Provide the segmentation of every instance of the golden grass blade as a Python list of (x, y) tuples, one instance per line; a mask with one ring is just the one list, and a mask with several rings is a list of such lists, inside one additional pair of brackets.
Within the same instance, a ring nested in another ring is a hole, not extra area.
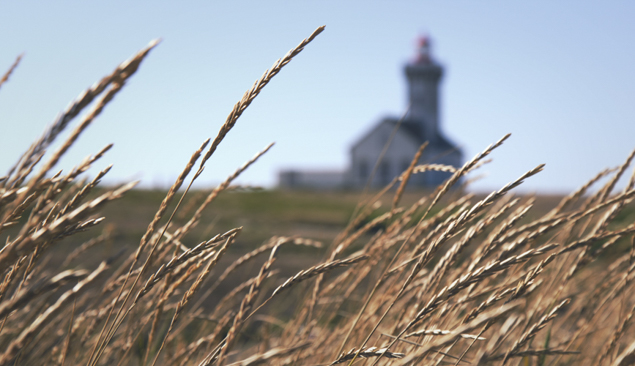
[(226, 268), (210, 287), (199, 299), (192, 307), (193, 311), (196, 311), (207, 297), (235, 270), (260, 254), (269, 250), (276, 246), (283, 245), (287, 243), (292, 243), (296, 245), (304, 245), (317, 248), (321, 248), (322, 244), (316, 241), (301, 238), (279, 237), (273, 237), (265, 244), (240, 257), (228, 266)]
[[(425, 335), (429, 335), (438, 336), (451, 334), (454, 332), (449, 330), (431, 329), (424, 329), (405, 335), (404, 338), (406, 338)], [(485, 340), (486, 338), (474, 335), (468, 334), (458, 334), (462, 338), (468, 339)]]
[[(580, 354), (580, 351), (570, 351), (554, 349), (548, 349), (536, 350), (530, 349), (523, 351), (519, 351), (515, 353), (508, 356), (509, 357), (524, 357), (533, 356), (556, 355), (575, 355)], [(494, 355), (486, 358), (487, 361), (494, 361), (503, 359), (507, 356), (504, 354), (497, 354), (499, 355)]]
[(254, 83), (254, 85), (245, 93), (240, 101), (234, 106), (232, 111), (227, 117), (225, 122), (221, 127), (213, 142), (201, 161), (199, 170), (196, 175), (200, 174), (204, 165), (215, 151), (217, 147), (227, 134), (234, 126), (238, 119), (244, 111), (258, 95), (266, 85), (270, 82), (273, 77), (279, 73), (284, 66), (285, 66), (296, 56), (325, 29), (325, 25), (316, 29), (309, 37), (305, 39), (297, 46), (280, 59), (276, 61), (272, 67), (264, 73), (262, 77)]
[(241, 361), (230, 364), (227, 366), (253, 366), (268, 363), (275, 358), (287, 356), (297, 351), (306, 348), (312, 344), (308, 342), (306, 342), (301, 344), (287, 348), (274, 348), (264, 353), (255, 355)]
[(69, 213), (52, 222), (45, 227), (22, 239), (18, 242), (15, 241), (0, 250), (0, 267), (6, 267), (10, 263), (18, 259), (19, 254), (32, 251), (37, 245), (47, 240), (52, 239), (61, 234), (66, 230), (68, 224), (75, 223), (91, 214), (103, 205), (108, 202), (122, 197), (123, 194), (135, 186), (138, 182), (132, 182), (112, 191), (107, 192), (95, 199), (86, 203)]
[(353, 360), (355, 358), (361, 358), (365, 359), (378, 357), (381, 356), (391, 359), (400, 359), (406, 356), (402, 353), (392, 352), (387, 349), (389, 348), (368, 347), (361, 349), (357, 350), (354, 348), (347, 352), (342, 354), (334, 361), (330, 365), (338, 364)]
[(305, 270), (302, 270), (292, 277), (288, 279), (274, 290), (270, 297), (274, 297), (279, 292), (298, 283), (306, 280), (335, 268), (354, 264), (368, 258), (368, 255), (360, 255), (342, 260), (336, 260), (311, 267)]
[(614, 361), (611, 365), (612, 366), (627, 366), (632, 365), (635, 360), (635, 341), (633, 341)]
[(405, 358), (397, 363), (397, 365), (406, 365), (432, 350), (448, 344), (452, 342), (462, 334), (468, 333), (473, 330), (481, 327), (483, 324), (488, 323), (507, 314), (519, 306), (519, 303), (515, 303), (507, 304), (497, 309), (488, 311), (481, 314), (476, 319), (453, 330), (453, 333), (438, 337), (426, 344), (422, 347), (418, 348), (416, 352), (410, 354)]
[(12, 65), (10, 67), (0, 79), (0, 87), (6, 82), (7, 82), (9, 78), (14, 71), (17, 67), (21, 60), (24, 55), (20, 53)]
[(238, 169), (224, 181), (210, 192), (203, 203), (199, 206), (194, 214), (186, 224), (176, 230), (173, 235), (174, 239), (169, 240), (179, 240), (197, 224), (204, 210), (220, 193), (228, 188), (231, 183), (235, 179), (250, 166), (253, 164), (275, 144), (271, 143), (264, 149), (258, 153), (251, 159)]
[(12, 341), (0, 358), (0, 364), (5, 364), (16, 357), (18, 353), (32, 337), (36, 334), (45, 326), (47, 321), (54, 317), (58, 312), (62, 310), (62, 306), (67, 302), (84, 287), (94, 280), (110, 266), (110, 263), (106, 262), (102, 262), (94, 271), (70, 290), (64, 293), (54, 304), (49, 307), (40, 315), (25, 329), (21, 332), (19, 336)]
[(423, 151), (428, 144), (426, 141), (425, 143), (421, 145), (416, 153), (407, 169), (400, 177), (401, 182), (394, 197), (392, 205), (392, 210), (395, 210), (405, 190), (405, 188), (411, 176), (414, 172), (416, 164), (418, 163), (423, 152)]
[(422, 173), (428, 171), (437, 171), (442, 172), (455, 173), (457, 170), (457, 168), (449, 165), (437, 164), (426, 164), (422, 165), (414, 166), (413, 173), (414, 174)]
[[(185, 293), (179, 303), (178, 303), (167, 331), (163, 338), (161, 345), (155, 356), (152, 366), (155, 365), (165, 345), (165, 343), (179, 315), (192, 297), (195, 294), (205, 278), (209, 275), (210, 270), (216, 265), (229, 246), (234, 240), (239, 231), (238, 231), (231, 234), (226, 240), (224, 244), (215, 254), (210, 260), (204, 270), (199, 275), (196, 280)], [(199, 262), (198, 267), (203, 263)]]
[(635, 313), (635, 305), (626, 316), (622, 322), (612, 335), (609, 340), (604, 346), (597, 360), (596, 359), (597, 364), (602, 364), (602, 362), (611, 352), (613, 350), (619, 339), (624, 333), (632, 319)]
[(556, 306), (546, 315), (541, 318), (540, 321), (531, 326), (528, 331), (523, 334), (514, 344), (511, 348), (506, 354), (503, 360), (503, 365), (505, 364), (510, 356), (517, 352), (531, 339), (537, 334), (537, 332), (544, 328), (548, 323), (554, 319), (563, 306), (567, 305), (570, 301), (570, 299), (566, 299)]
[[(511, 134), (507, 134), (496, 143), (488, 147), (481, 153), (476, 156), (457, 171), (448, 179), (444, 185), (439, 187), (433, 194), (434, 198), (423, 215), (420, 221), (423, 221), (430, 211), (445, 193), (465, 174), (481, 160), (491, 153), (496, 148), (500, 146)], [(401, 288), (395, 299), (381, 317), (372, 331), (368, 335), (359, 349), (360, 350), (365, 346), (379, 325), (383, 320), (394, 303), (398, 299), (414, 276), (411, 275), (401, 287)], [(388, 268), (392, 267), (393, 262), (401, 251), (404, 245), (408, 242), (409, 238), (407, 238), (402, 245), (384, 273), (382, 277), (385, 275)], [(420, 269), (416, 265), (411, 274), (415, 274)], [(357, 321), (361, 317), (361, 313), (366, 309), (366, 304), (360, 312)], [(369, 302), (376, 289), (376, 287), (371, 293), (368, 299)], [(355, 356), (348, 365), (350, 366), (355, 360)], [(342, 346), (346, 343), (347, 336)], [(392, 342), (394, 344), (397, 340), (397, 339)], [(418, 263), (422, 263), (421, 259)], [(355, 322), (353, 326), (357, 323)]]
[[(203, 149), (208, 145), (210, 139), (207, 139), (193, 154), (183, 170), (169, 190), (162, 202), (152, 221), (148, 226), (135, 253), (134, 259), (131, 264), (123, 284), (118, 294), (117, 299), (120, 297), (135, 266), (158, 224), (165, 213), (169, 204), (182, 184), (201, 154)], [(119, 318), (123, 311), (124, 307), (132, 292), (130, 291), (126, 296), (106, 334), (103, 345), (99, 342), (95, 343), (95, 347), (91, 353), (91, 359), (100, 346), (102, 350), (108, 344), (114, 333), (123, 320), (123, 318)], [(134, 289), (141, 276), (148, 266), (159, 242), (164, 233), (161, 234), (152, 246), (145, 261), (132, 284), (130, 289)], [(98, 339), (101, 340), (114, 308), (113, 308), (106, 321)], [(176, 206), (163, 231), (167, 230), (167, 226), (173, 217), (179, 205)], [(94, 362), (98, 361), (100, 354), (99, 352)]]
[(47, 130), (29, 149), (21, 158), (16, 166), (15, 171), (19, 172), (34, 163), (34, 158), (41, 155), (77, 115), (110, 86), (116, 83), (121, 84), (138, 70), (141, 63), (153, 48), (157, 46), (160, 40), (152, 40), (150, 44), (136, 54), (131, 58), (122, 63), (110, 74), (84, 91), (61, 112)]
[[(92, 240), (82, 237), (63, 244), (60, 240), (104, 222), (99, 209), (134, 186), (97, 190), (96, 186), (110, 167), (87, 179), (81, 177), (112, 145), (86, 158), (65, 174), (53, 168), (133, 73), (155, 44), (151, 44), (74, 100), (0, 181), (0, 238), (5, 244), (0, 251), (0, 364), (76, 364), (95, 365), (158, 364), (308, 365), (353, 364), (357, 357), (366, 357), (369, 365), (524, 363), (627, 365), (635, 358), (634, 346), (629, 345), (635, 304), (632, 293), (635, 276), (635, 224), (632, 216), (635, 200), (635, 170), (619, 193), (614, 189), (635, 158), (635, 151), (617, 168), (601, 172), (575, 192), (561, 198), (535, 196), (509, 197), (508, 192), (544, 168), (540, 165), (500, 189), (476, 200), (460, 191), (467, 184), (466, 175), (486, 162), (486, 157), (509, 136), (504, 137), (458, 169), (442, 164), (418, 164), (420, 150), (405, 172), (357, 206), (346, 227), (323, 252), (323, 262), (291, 251), (274, 271), (273, 264), (283, 243), (320, 247), (319, 243), (298, 237), (276, 236), (259, 247), (253, 243), (258, 227), (229, 249), (234, 260), (219, 260), (242, 228), (232, 229), (207, 240), (192, 242), (187, 235), (204, 224), (202, 212), (271, 146), (256, 155), (215, 188), (202, 193), (181, 208), (184, 198), (216, 149), (263, 87), (324, 28), (320, 28), (266, 71), (235, 106), (215, 138), (195, 151), (147, 226), (138, 246), (112, 270), (98, 266), (101, 254), (126, 242), (126, 232), (107, 228)], [(401, 207), (410, 175), (428, 171), (450, 172), (452, 177), (430, 194), (413, 197), (411, 205)], [(48, 156), (45, 151), (76, 117), (80, 121), (68, 140)], [(252, 279), (250, 263), (260, 254), (271, 250), (270, 256)], [(83, 262), (97, 269), (91, 273), (73, 269), (52, 275)], [(387, 209), (379, 200), (398, 184)], [(214, 223), (229, 229), (224, 217), (200, 231), (210, 233)], [(278, 272), (286, 275), (277, 284), (266, 280)], [(605, 177), (603, 187), (590, 194), (591, 187)], [(323, 275), (329, 270), (346, 266), (334, 276)], [(330, 229), (315, 235), (330, 238)], [(103, 281), (90, 278), (108, 272)], [(177, 197), (181, 186), (186, 192)]]
[(271, 251), (270, 257), (262, 266), (255, 282), (251, 286), (247, 294), (241, 303), (240, 308), (234, 319), (232, 326), (229, 330), (223, 345), (218, 356), (217, 364), (222, 366), (227, 353), (231, 347), (243, 323), (243, 320), (248, 314), (253, 305), (262, 283), (267, 276), (273, 263), (276, 258), (276, 252), (279, 246), (275, 246)]

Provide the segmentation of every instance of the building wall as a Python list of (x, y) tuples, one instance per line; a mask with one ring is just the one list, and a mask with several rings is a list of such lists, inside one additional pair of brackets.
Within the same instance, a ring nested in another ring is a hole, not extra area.
[[(360, 189), (366, 186), (369, 177), (394, 128), (394, 120), (387, 119), (380, 123), (351, 149), (351, 163), (348, 171), (324, 171), (284, 170), (279, 173), (278, 182), (279, 187), (286, 189), (316, 189), (320, 190), (345, 189)], [(398, 130), (376, 170), (371, 187), (377, 189), (382, 188), (407, 169), (420, 146), (417, 140), (403, 130)], [(431, 163), (449, 165), (459, 168), (462, 164), (462, 153), (447, 144), (430, 143), (426, 148), (418, 164)], [(409, 179), (409, 187), (435, 187), (441, 184), (450, 177), (451, 173), (431, 171), (414, 175)]]
[[(457, 149), (449, 149), (445, 146), (441, 147), (430, 145), (424, 151), (422, 158), (422, 162), (429, 163), (448, 165), (452, 166), (458, 169), (462, 166), (463, 162), (462, 152)], [(422, 174), (423, 185), (431, 187), (435, 187), (441, 184), (451, 176), (451, 173), (445, 172), (436, 172), (430, 171)]]
[[(348, 180), (349, 185), (356, 187), (364, 187), (381, 153), (393, 130), (393, 125), (389, 123), (382, 123), (368, 135), (359, 143), (355, 145), (351, 151), (351, 163)], [(371, 185), (373, 187), (382, 187), (389, 183), (394, 177), (402, 173), (409, 165), (419, 147), (415, 140), (410, 136), (400, 130), (397, 133), (378, 167)]]

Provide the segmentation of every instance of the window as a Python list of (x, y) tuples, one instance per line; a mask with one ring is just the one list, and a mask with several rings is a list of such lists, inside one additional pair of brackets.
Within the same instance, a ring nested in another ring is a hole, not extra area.
[(390, 166), (388, 161), (382, 161), (380, 164), (379, 168), (379, 172), (380, 184), (385, 185), (389, 183), (390, 181)]
[(367, 161), (363, 160), (362, 159), (359, 163), (359, 169), (358, 167), (359, 176), (359, 180), (362, 181), (366, 180), (368, 176), (369, 172), (368, 171), (368, 165)]

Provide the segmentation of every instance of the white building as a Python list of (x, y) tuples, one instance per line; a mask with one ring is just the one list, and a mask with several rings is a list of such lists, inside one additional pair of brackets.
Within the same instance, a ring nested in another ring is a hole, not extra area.
[[(439, 86), (443, 73), (443, 67), (432, 58), (430, 38), (424, 37), (419, 40), (419, 48), (415, 59), (406, 65), (405, 72), (408, 83), (409, 109), (394, 135), (381, 160), (377, 163), (395, 128), (399, 122), (399, 118), (389, 117), (384, 118), (357, 141), (351, 148), (351, 157), (349, 169), (345, 172), (313, 172), (290, 170), (279, 172), (279, 186), (286, 188), (308, 188), (323, 189), (352, 188), (357, 189), (362, 188), (368, 183), (372, 170), (378, 164), (370, 187), (379, 188), (389, 183), (392, 179), (406, 170), (421, 144), (427, 141), (428, 145), (421, 157), (419, 164), (432, 163), (450, 165), (458, 167), (462, 164), (462, 153), (459, 148), (442, 135), (439, 124)], [(450, 173), (440, 172), (428, 172), (411, 176), (409, 187), (430, 187), (438, 185), (448, 178)]]
[(345, 172), (339, 171), (311, 171), (289, 170), (279, 172), (278, 185), (285, 188), (298, 188), (321, 189), (339, 189), (343, 188), (347, 185)]

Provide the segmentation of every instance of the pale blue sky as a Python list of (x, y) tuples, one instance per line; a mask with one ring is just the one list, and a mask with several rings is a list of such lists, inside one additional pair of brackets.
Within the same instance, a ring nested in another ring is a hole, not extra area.
[(524, 189), (558, 193), (575, 188), (604, 167), (620, 164), (635, 146), (635, 2), (628, 1), (235, 1), (231, 2), (85, 1), (0, 2), (0, 73), (7, 69), (18, 54), (25, 52), (23, 62), (0, 92), (0, 147), (0, 172), (5, 172), (18, 156), (70, 100), (156, 37), (164, 41), (152, 52), (128, 84), (70, 152), (60, 166), (65, 169), (112, 141), (115, 145), (96, 167), (115, 164), (106, 181), (112, 183), (141, 178), (146, 186), (165, 185), (177, 175), (193, 151), (207, 137), (214, 136), (235, 102), (270, 65), (323, 23), (327, 29), (272, 81), (244, 114), (208, 164), (201, 183), (218, 182), (271, 141), (278, 144), (240, 179), (240, 183), (273, 186), (279, 168), (346, 168), (349, 146), (384, 115), (400, 115), (405, 107), (405, 82), (402, 67), (413, 55), (418, 34), (429, 33), (434, 41), (434, 55), (447, 67), (442, 87), (442, 128), (451, 139), (463, 147), (467, 159), (510, 131), (513, 137), (492, 155), (494, 162), (482, 170), (490, 175), (474, 186), (480, 190), (497, 188), (542, 162), (547, 164), (544, 172), (529, 180)]

